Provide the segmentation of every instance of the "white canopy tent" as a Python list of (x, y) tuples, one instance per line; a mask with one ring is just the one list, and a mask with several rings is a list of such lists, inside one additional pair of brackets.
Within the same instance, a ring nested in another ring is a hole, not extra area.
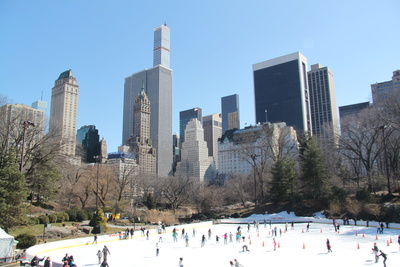
[(8, 234), (1, 228), (0, 229), (0, 262), (11, 262), (13, 257), (13, 246), (15, 245), (17, 241), (14, 240), (14, 237)]

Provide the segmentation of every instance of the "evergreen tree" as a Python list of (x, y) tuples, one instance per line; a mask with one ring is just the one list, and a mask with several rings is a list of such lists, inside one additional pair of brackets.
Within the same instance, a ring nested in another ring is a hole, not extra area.
[(104, 215), (104, 213), (102, 209), (100, 208), (98, 208), (95, 214), (89, 223), (90, 226), (95, 227), (101, 225), (103, 225), (105, 231), (107, 228), (107, 219)]
[(149, 210), (154, 209), (155, 209), (157, 204), (156, 201), (151, 193), (150, 192), (147, 196), (146, 203), (147, 207)]
[(271, 189), (270, 190), (271, 198), (275, 203), (288, 200), (293, 193), (297, 175), (295, 169), (295, 162), (290, 159), (278, 159), (274, 164), (271, 171), (272, 177)]
[(302, 173), (301, 178), (303, 189), (304, 196), (310, 198), (319, 198), (328, 192), (329, 185), (328, 178), (328, 172), (326, 166), (325, 166), (323, 157), (317, 145), (315, 138), (307, 136), (301, 143), (300, 157), (300, 161)]
[(19, 164), (15, 161), (16, 157), (12, 155), (10, 155), (1, 158), (0, 177), (0, 226), (7, 232), (11, 227), (16, 226), (22, 224), (25, 220), (25, 207), (23, 202), (27, 197), (27, 189), (24, 176), (19, 170)]

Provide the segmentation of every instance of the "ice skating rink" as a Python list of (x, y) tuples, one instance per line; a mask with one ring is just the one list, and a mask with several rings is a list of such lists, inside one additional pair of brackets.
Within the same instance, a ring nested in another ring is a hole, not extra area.
[[(364, 222), (358, 222), (356, 227), (351, 220), (349, 225), (342, 225), (342, 220), (335, 221), (341, 225), (340, 231), (336, 233), (331, 220), (314, 218), (299, 218), (285, 213), (272, 215), (254, 215), (248, 218), (231, 220), (225, 220), (220, 224), (213, 224), (209, 222), (195, 224), (175, 226), (178, 234), (178, 241), (174, 242), (172, 235), (172, 227), (167, 227), (166, 232), (160, 235), (154, 230), (150, 230), (149, 240), (137, 230), (132, 238), (119, 240), (118, 235), (108, 235), (98, 236), (98, 244), (92, 244), (94, 238), (83, 238), (49, 243), (32, 247), (26, 251), (29, 256), (38, 255), (39, 257), (48, 256), (54, 261), (53, 266), (57, 267), (65, 253), (74, 256), (77, 267), (92, 266), (99, 266), (96, 253), (106, 245), (112, 254), (108, 256), (108, 263), (110, 267), (132, 266), (137, 267), (177, 267), (181, 256), (185, 267), (217, 267), (230, 266), (228, 262), (237, 259), (244, 267), (259, 266), (298, 266), (317, 267), (349, 266), (353, 267), (362, 266), (383, 266), (383, 257), (377, 264), (371, 250), (375, 241), (379, 249), (387, 254), (387, 266), (400, 267), (400, 253), (398, 241), (398, 235), (400, 235), (399, 224), (389, 225), (389, 229), (384, 228), (384, 234), (377, 234), (377, 222), (370, 222), (370, 226), (366, 227)], [(236, 242), (236, 232), (240, 224), (245, 241)], [(189, 247), (185, 247), (185, 241), (181, 234), (183, 227), (189, 235)], [(332, 253), (327, 252), (326, 241), (328, 237), (332, 248)], [(206, 236), (207, 240), (204, 247), (200, 247), (202, 234)], [(242, 247), (245, 243), (251, 252), (242, 252)], [(160, 250), (157, 258), (155, 244), (159, 243)], [(223, 234), (228, 233), (227, 245), (225, 244)], [(305, 221), (311, 221), (308, 233)], [(259, 222), (258, 230), (253, 224), (254, 220)], [(285, 221), (288, 221), (288, 232), (285, 231)], [(233, 241), (229, 240), (229, 233), (233, 234)], [(273, 231), (276, 226), (277, 236), (273, 236)], [(211, 238), (208, 240), (208, 232), (211, 228)], [(274, 250), (273, 237), (276, 241), (276, 250)], [(217, 244), (216, 235), (220, 237)], [(248, 232), (248, 221), (251, 225)], [(193, 238), (193, 227), (196, 232)], [(293, 220), (294, 228), (290, 227)], [(161, 235), (162, 241), (158, 242)]]

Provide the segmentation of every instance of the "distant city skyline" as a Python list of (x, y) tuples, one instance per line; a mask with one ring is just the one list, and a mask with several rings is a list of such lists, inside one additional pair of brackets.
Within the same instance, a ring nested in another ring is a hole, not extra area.
[[(172, 134), (179, 133), (179, 112), (194, 107), (201, 107), (204, 114), (220, 113), (220, 97), (235, 94), (240, 95), (240, 128), (255, 123), (252, 64), (298, 51), (306, 56), (310, 65), (319, 63), (332, 69), (335, 74), (335, 84), (337, 107), (371, 101), (371, 84), (390, 80), (392, 72), (399, 69), (400, 56), (396, 53), (400, 44), (400, 36), (393, 34), (393, 26), (400, 23), (398, 13), (400, 2), (396, 0), (380, 1), (337, 1), (332, 3), (311, 0), (303, 2), (296, 1), (282, 2), (255, 1), (250, 4), (237, 1), (168, 2), (156, 0), (152, 2), (134, 2), (125, 0), (95, 4), (91, 1), (81, 1), (71, 0), (67, 6), (64, 2), (46, 0), (38, 2), (22, 0), (18, 1), (2, 1), (0, 5), (0, 34), (5, 42), (0, 42), (0, 94), (9, 97), (10, 103), (29, 105), (39, 99), (50, 103), (54, 78), (65, 70), (72, 69), (80, 85), (77, 127), (95, 125), (101, 137), (106, 138), (109, 152), (115, 152), (121, 143), (123, 110), (122, 103), (124, 87), (122, 79), (152, 65), (154, 48), (152, 29), (165, 23), (172, 29), (171, 57), (170, 66), (174, 70), (173, 87)], [(390, 41), (371, 36), (391, 36)], [(72, 12), (75, 18), (70, 20)]]

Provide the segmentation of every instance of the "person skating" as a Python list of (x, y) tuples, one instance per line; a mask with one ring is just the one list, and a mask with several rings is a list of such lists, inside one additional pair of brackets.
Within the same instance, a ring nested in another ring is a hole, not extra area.
[(52, 267), (52, 263), (50, 259), (50, 257), (47, 257), (45, 261), (44, 260), (44, 265), (42, 266), (47, 267)]
[(243, 245), (242, 248), (242, 252), (246, 252), (244, 251), (249, 252), (251, 251), (249, 250), (247, 245)]
[(189, 247), (189, 236), (187, 232), (185, 235), (185, 246), (188, 247)]
[(240, 264), (237, 259), (234, 259), (234, 261), (235, 265), (233, 266), (238, 267), (242, 267), (244, 266)]
[(201, 246), (202, 247), (204, 247), (206, 239), (205, 235), (202, 235)]
[(160, 256), (159, 255), (160, 248), (158, 243), (157, 242), (155, 247), (156, 253), (156, 257)]
[(101, 250), (98, 250), (98, 252), (96, 254), (98, 258), (98, 263), (101, 264), (102, 254)]
[(97, 235), (95, 233), (94, 237), (94, 240), (92, 244), (96, 243), (97, 245)]
[(381, 256), (385, 259), (383, 261), (384, 267), (386, 267), (386, 265), (387, 255), (381, 250), (380, 249), (380, 254), (377, 256)]
[(109, 267), (108, 263), (106, 259), (104, 259), (100, 266), (101, 267)]
[(178, 267), (184, 267), (183, 263), (183, 259), (182, 256), (179, 260), (179, 262)]
[(230, 267), (234, 267), (234, 265), (233, 261), (230, 261), (230, 263), (229, 261)]
[(111, 254), (107, 246), (105, 244), (102, 251), (103, 253), (103, 262), (106, 261), (107, 261), (107, 255), (110, 254), (111, 256)]
[(44, 260), (45, 257), (44, 257), (41, 259), (40, 259), (35, 255), (31, 261), (30, 265), (33, 267), (34, 266), (38, 266), (39, 262)]
[(277, 243), (274, 237), (273, 240), (274, 251), (276, 251), (276, 250)]
[(332, 252), (330, 242), (328, 238), (327, 239), (326, 244), (328, 252), (328, 253), (331, 252)]
[(375, 262), (376, 264), (379, 260), (379, 254), (378, 256), (379, 250), (376, 243), (374, 243), (374, 245), (372, 249), (373, 252), (375, 256)]

